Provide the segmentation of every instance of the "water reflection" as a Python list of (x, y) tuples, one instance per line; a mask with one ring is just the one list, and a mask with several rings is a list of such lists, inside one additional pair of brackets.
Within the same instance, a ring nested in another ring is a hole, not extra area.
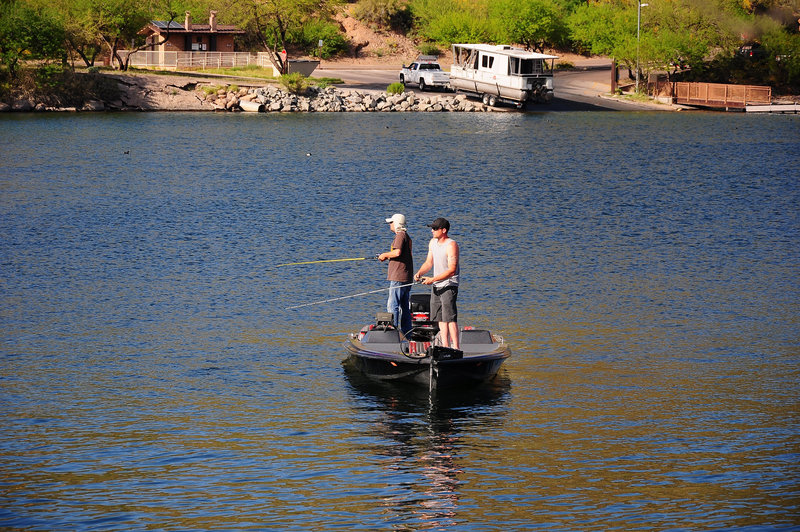
[(426, 530), (441, 529), (458, 525), (463, 470), (460, 464), (466, 449), (475, 444), (464, 441), (478, 434), (490, 432), (500, 426), (505, 415), (511, 382), (503, 371), (493, 380), (471, 389), (446, 390), (430, 393), (422, 387), (400, 384), (378, 382), (365, 377), (345, 362), (343, 368), (354, 409), (372, 418), (371, 423), (365, 424), (376, 442), (364, 451), (386, 459), (385, 467), (391, 478), (399, 479), (389, 494), (382, 499), (386, 519), (395, 525), (396, 530)]

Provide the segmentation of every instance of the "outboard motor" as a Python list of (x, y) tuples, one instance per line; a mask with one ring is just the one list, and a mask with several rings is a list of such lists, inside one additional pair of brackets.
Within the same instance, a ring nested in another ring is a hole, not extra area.
[(463, 351), (451, 348), (440, 346), (431, 346), (428, 350), (428, 354), (432, 359), (436, 361), (450, 360), (463, 359)]
[(415, 326), (420, 325), (431, 325), (430, 318), (430, 293), (415, 293), (410, 295), (410, 306), (412, 315), (412, 319)]

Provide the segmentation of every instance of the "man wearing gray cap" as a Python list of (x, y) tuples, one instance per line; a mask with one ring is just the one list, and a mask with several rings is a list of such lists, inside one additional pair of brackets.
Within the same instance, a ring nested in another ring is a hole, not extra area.
[[(457, 300), (460, 271), (459, 247), (456, 242), (449, 237), (450, 223), (444, 218), (438, 218), (428, 225), (432, 231), (432, 237), (430, 241), (426, 260), (414, 276), (415, 280), (422, 280), (423, 284), (432, 286), (430, 310), (430, 320), (439, 322), (441, 346), (460, 349), (459, 331), (457, 321)], [(422, 274), (427, 272), (433, 267), (433, 277), (422, 277)]]
[(390, 229), (396, 234), (389, 252), (382, 253), (377, 257), (381, 261), (389, 260), (389, 264), (387, 277), (390, 282), (390, 287), (387, 305), (387, 311), (393, 314), (395, 323), (404, 335), (410, 331), (412, 327), (410, 304), (410, 294), (413, 270), (412, 241), (407, 232), (406, 217), (398, 213), (386, 219)]

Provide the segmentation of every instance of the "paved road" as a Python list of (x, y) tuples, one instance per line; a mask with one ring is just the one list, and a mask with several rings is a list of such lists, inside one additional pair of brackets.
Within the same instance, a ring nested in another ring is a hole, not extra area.
[[(624, 110), (651, 110), (655, 108), (652, 104), (625, 102), (601, 96), (610, 93), (611, 65), (607, 60), (588, 59), (578, 63), (573, 71), (556, 71), (554, 82), (555, 86), (554, 99), (550, 104), (541, 106), (543, 111)], [(343, 68), (339, 67), (326, 67), (324, 63), (312, 74), (316, 77), (331, 77), (343, 79), (345, 87), (359, 88), (366, 90), (385, 90), (388, 85), (399, 80), (399, 67), (391, 70), (366, 67)], [(420, 92), (418, 88), (407, 87), (407, 91)], [(537, 110), (539, 105), (529, 107), (529, 110)], [(427, 94), (435, 91), (426, 90)]]

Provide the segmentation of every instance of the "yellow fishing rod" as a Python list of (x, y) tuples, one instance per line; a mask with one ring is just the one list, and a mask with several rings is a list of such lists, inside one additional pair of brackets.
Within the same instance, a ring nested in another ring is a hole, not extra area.
[(354, 261), (358, 261), (372, 259), (377, 259), (377, 255), (371, 257), (346, 258), (338, 259), (331, 259), (311, 261), (305, 261), (289, 263), (279, 264), (276, 267), (313, 264), (322, 263), (337, 262)]

